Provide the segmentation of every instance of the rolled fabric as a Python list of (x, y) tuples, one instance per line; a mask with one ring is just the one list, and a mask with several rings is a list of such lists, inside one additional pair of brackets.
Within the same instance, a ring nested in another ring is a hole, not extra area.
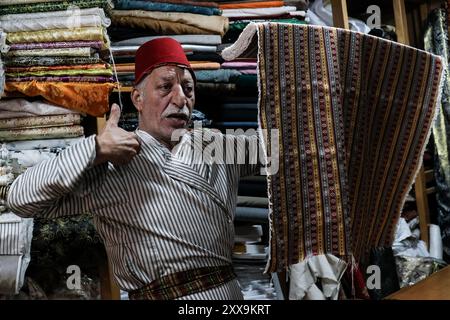
[(442, 260), (443, 256), (443, 244), (441, 232), (439, 226), (434, 224), (430, 224), (429, 228), (429, 239), (430, 247), (429, 251), (431, 257)]

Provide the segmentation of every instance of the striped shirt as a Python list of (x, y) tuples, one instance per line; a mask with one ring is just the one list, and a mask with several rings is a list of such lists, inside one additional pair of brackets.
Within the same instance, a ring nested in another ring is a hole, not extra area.
[[(146, 132), (137, 129), (136, 133), (141, 141), (141, 151), (128, 165), (118, 166), (107, 163), (94, 167), (95, 151), (95, 136), (91, 136), (64, 151), (57, 157), (29, 169), (12, 183), (8, 196), (8, 204), (12, 211), (23, 217), (44, 216), (48, 218), (86, 213), (92, 213), (95, 227), (104, 241), (113, 272), (120, 288), (126, 291), (138, 289), (159, 277), (177, 272), (196, 268), (231, 264), (232, 251), (234, 244), (234, 230), (233, 221), (236, 204), (239, 177), (254, 173), (259, 165), (249, 163), (247, 146), (257, 140), (256, 136), (233, 136), (205, 130), (211, 136), (233, 146), (235, 151), (243, 150), (247, 152), (245, 164), (197, 163), (192, 155), (191, 143), (195, 136), (192, 132), (184, 135), (180, 142), (172, 152)], [(222, 286), (183, 298), (206, 299), (242, 299), (237, 281), (234, 280)]]

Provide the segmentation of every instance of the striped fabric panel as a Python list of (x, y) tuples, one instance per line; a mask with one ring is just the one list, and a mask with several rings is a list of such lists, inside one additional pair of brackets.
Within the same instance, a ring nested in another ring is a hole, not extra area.
[[(302, 25), (267, 23), (258, 25), (260, 101), (260, 124), (263, 129), (279, 129), (279, 173), (268, 177), (272, 225), (270, 271), (280, 270), (314, 255), (329, 253), (346, 259), (351, 255), (364, 264), (371, 248), (391, 245), (395, 226), (406, 195), (415, 177), (430, 129), (438, 94), (442, 66), (440, 58), (421, 51), (382, 39), (341, 29)], [(266, 149), (269, 156), (271, 147), (269, 142)]]
[(20, 244), (20, 219), (17, 219), (17, 221), (0, 221), (0, 255), (21, 255)]

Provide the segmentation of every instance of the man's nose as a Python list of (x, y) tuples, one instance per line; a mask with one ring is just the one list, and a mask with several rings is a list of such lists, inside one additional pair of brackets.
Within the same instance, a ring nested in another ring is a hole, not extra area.
[(187, 104), (187, 99), (185, 94), (181, 85), (177, 85), (173, 87), (174, 93), (173, 91), (173, 96), (172, 101), (177, 107), (182, 108)]

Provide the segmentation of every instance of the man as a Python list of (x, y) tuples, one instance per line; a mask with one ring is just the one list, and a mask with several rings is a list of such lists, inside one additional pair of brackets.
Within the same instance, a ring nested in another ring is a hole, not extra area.
[[(130, 96), (139, 113), (139, 129), (132, 133), (117, 127), (120, 111), (117, 105), (112, 106), (110, 117), (103, 131), (97, 136), (91, 136), (61, 153), (58, 157), (30, 169), (14, 181), (8, 193), (8, 206), (21, 217), (43, 216), (51, 217), (92, 212), (97, 230), (104, 241), (116, 280), (122, 290), (128, 291), (131, 299), (243, 299), (231, 265), (231, 258), (234, 239), (233, 218), (236, 206), (239, 177), (254, 172), (258, 166), (195, 161), (199, 159), (191, 154), (195, 131), (185, 133), (179, 143), (173, 141), (172, 136), (187, 126), (195, 101), (195, 76), (181, 46), (171, 38), (160, 38), (143, 44), (136, 53), (135, 87)], [(228, 136), (208, 131), (209, 136), (228, 145), (238, 146), (247, 145), (252, 138), (244, 136)]]

